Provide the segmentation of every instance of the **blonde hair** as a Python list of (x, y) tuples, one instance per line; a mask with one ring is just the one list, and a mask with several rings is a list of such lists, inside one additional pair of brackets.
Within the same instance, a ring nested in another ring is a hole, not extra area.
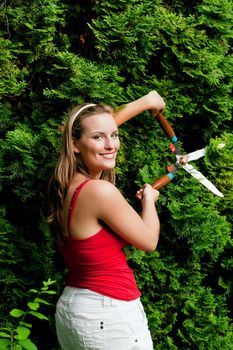
[[(62, 219), (61, 215), (64, 203), (68, 188), (73, 177), (76, 172), (81, 173), (90, 178), (87, 168), (79, 155), (73, 151), (73, 139), (79, 140), (83, 131), (83, 125), (82, 123), (85, 118), (103, 113), (113, 114), (113, 110), (110, 106), (101, 104), (87, 104), (85, 105), (76, 107), (72, 109), (68, 116), (68, 118), (64, 128), (62, 147), (61, 145), (60, 155), (58, 160), (52, 177), (49, 184), (48, 209), (48, 215), (47, 220), (51, 233), (56, 239), (61, 240), (63, 236), (62, 231)], [(115, 184), (115, 172), (113, 168), (112, 170), (104, 170), (101, 175), (101, 178)]]

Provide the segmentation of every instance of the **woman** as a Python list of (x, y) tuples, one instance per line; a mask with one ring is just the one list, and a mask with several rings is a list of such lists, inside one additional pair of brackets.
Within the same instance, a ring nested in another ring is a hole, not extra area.
[(147, 324), (147, 320), (140, 299), (141, 293), (137, 287), (133, 272), (129, 267), (123, 249), (127, 243), (145, 251), (153, 251), (157, 246), (159, 235), (159, 221), (154, 203), (158, 200), (159, 192), (153, 189), (150, 185), (146, 184), (137, 193), (137, 197), (141, 201), (142, 209), (141, 216), (130, 206), (120, 192), (114, 185), (115, 178), (114, 171), (116, 156), (120, 145), (117, 126), (141, 112), (148, 109), (158, 111), (164, 109), (164, 101), (156, 92), (152, 92), (129, 104), (114, 114), (112, 109), (105, 105), (88, 104), (72, 110), (65, 127), (63, 144), (60, 156), (50, 186), (50, 207), (48, 221), (51, 231), (56, 238), (59, 249), (68, 268), (68, 276), (65, 289), (57, 304), (56, 315), (56, 327), (58, 337), (62, 350), (96, 349), (117, 350), (143, 349), (148, 350), (153, 350), (151, 336)]

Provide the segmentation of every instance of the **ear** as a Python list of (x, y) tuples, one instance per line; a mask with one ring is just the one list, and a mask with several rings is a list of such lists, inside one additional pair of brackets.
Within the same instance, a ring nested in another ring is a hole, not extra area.
[(78, 141), (76, 139), (72, 138), (72, 145), (74, 153), (80, 153), (80, 151), (78, 145)]

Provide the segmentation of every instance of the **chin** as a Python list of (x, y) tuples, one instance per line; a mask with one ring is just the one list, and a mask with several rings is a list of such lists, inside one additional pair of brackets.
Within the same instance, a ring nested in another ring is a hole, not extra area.
[(115, 161), (110, 162), (112, 163), (109, 162), (109, 164), (104, 165), (102, 170), (110, 170), (114, 169), (116, 164)]

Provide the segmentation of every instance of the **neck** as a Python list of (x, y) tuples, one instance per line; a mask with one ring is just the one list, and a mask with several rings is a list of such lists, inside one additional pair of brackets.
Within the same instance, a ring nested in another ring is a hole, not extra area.
[(93, 179), (100, 179), (101, 177), (102, 172), (94, 175), (89, 174), (84, 170), (83, 169), (79, 171), (80, 173), (81, 174), (88, 178)]

